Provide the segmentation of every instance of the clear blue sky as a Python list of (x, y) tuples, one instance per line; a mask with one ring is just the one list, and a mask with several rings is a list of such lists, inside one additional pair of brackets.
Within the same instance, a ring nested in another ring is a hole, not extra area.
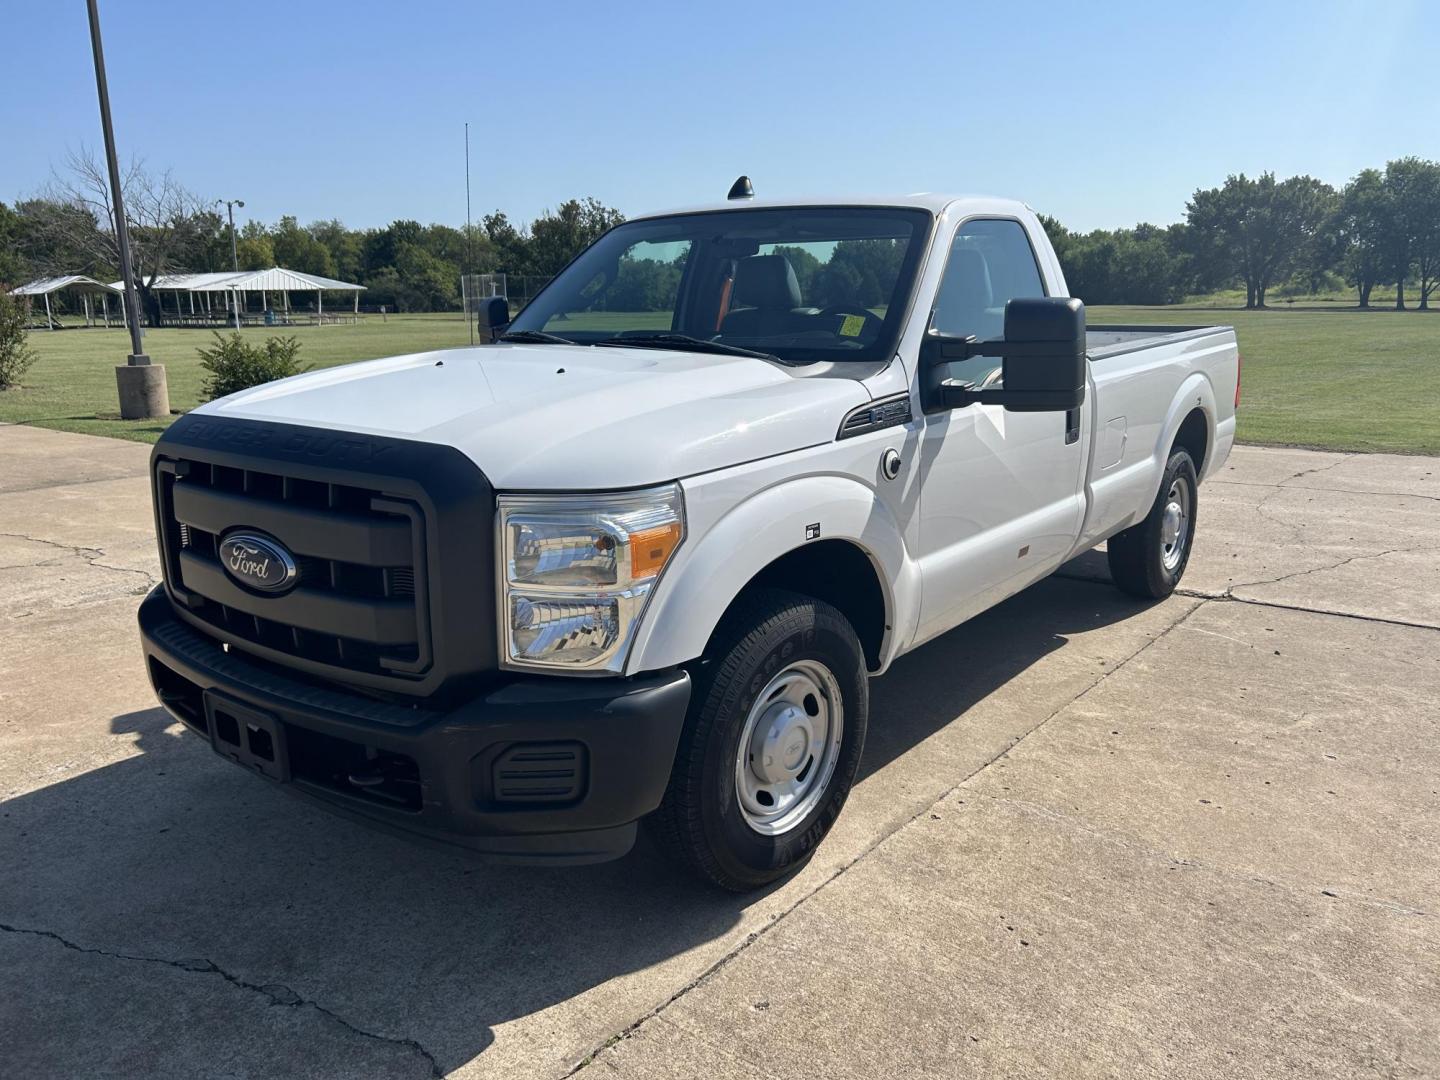
[[(1178, 220), (1189, 193), (1235, 172), (1309, 173), (1338, 185), (1360, 169), (1407, 153), (1440, 158), (1440, 3), (1430, 0), (1131, 2), (769, 2), (632, 4), (433, 2), (100, 0), (121, 156), (137, 155), (206, 196), (245, 198), (245, 217), (337, 217), (356, 227), (402, 218), (464, 223), (463, 122), (471, 121), (474, 218), (498, 206), (521, 221), (572, 196), (590, 194), (629, 213), (719, 198), (741, 171), (765, 194), (946, 190), (1015, 195), (1079, 228)], [(0, 201), (34, 192), (72, 146), (101, 144), (83, 2), (7, 4), (0, 58)]]

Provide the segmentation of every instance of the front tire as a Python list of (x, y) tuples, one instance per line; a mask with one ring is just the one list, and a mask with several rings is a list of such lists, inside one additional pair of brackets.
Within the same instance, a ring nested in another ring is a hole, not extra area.
[(793, 593), (767, 589), (754, 592), (725, 617), (699, 672), (667, 793), (648, 825), (669, 857), (711, 883), (738, 892), (760, 887), (798, 869), (810, 858), (839, 815), (858, 769), (868, 718), (868, 686), (863, 650), (849, 621), (831, 605)]
[(1113, 580), (1124, 591), (1140, 597), (1159, 599), (1169, 596), (1179, 583), (1188, 563), (1195, 530), (1198, 482), (1194, 463), (1187, 450), (1176, 448), (1170, 456), (1155, 501), (1146, 517), (1140, 522), (1110, 539), (1107, 545), (1107, 556)]

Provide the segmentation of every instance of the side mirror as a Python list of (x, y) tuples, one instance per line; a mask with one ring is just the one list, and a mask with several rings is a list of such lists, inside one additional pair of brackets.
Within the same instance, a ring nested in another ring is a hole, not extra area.
[[(976, 403), (1000, 404), (1009, 412), (1067, 411), (1079, 407), (1084, 401), (1086, 368), (1085, 312), (1083, 302), (1073, 298), (1015, 298), (1006, 303), (1003, 340), (981, 342), (972, 336), (964, 338), (929, 332), (920, 352), (925, 367), (926, 410), (950, 409)], [(970, 384), (944, 378), (944, 364), (979, 356), (999, 356), (1003, 363), (1003, 378), (1001, 387), (977, 389)]]
[(495, 341), (510, 323), (510, 317), (508, 301), (505, 297), (492, 297), (482, 301), (479, 308), (478, 315), (479, 323), (489, 331), (489, 340)]

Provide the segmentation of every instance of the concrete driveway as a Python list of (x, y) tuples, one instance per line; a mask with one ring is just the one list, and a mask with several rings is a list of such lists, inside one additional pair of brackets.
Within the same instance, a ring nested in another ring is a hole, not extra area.
[(876, 686), (864, 772), (841, 822), (808, 869), (768, 893), (735, 899), (676, 878), (646, 845), (618, 864), (563, 872), (490, 867), (374, 834), (310, 808), (226, 764), (156, 709), (140, 666), (132, 613), (156, 573), (142, 445), (0, 426), (0, 1061), (12, 1076), (561, 1077), (574, 1073), (663, 1077), (924, 1076), (1440, 1076), (1440, 460), (1241, 448), (1201, 496), (1198, 542), (1182, 594), (1148, 608), (1114, 591), (1096, 554), (903, 660)]

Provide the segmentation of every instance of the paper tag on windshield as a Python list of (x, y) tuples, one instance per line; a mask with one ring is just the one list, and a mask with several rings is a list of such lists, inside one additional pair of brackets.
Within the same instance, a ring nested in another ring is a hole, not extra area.
[(843, 320), (839, 332), (840, 336), (854, 337), (859, 336), (866, 321), (865, 317), (861, 315), (846, 315)]

